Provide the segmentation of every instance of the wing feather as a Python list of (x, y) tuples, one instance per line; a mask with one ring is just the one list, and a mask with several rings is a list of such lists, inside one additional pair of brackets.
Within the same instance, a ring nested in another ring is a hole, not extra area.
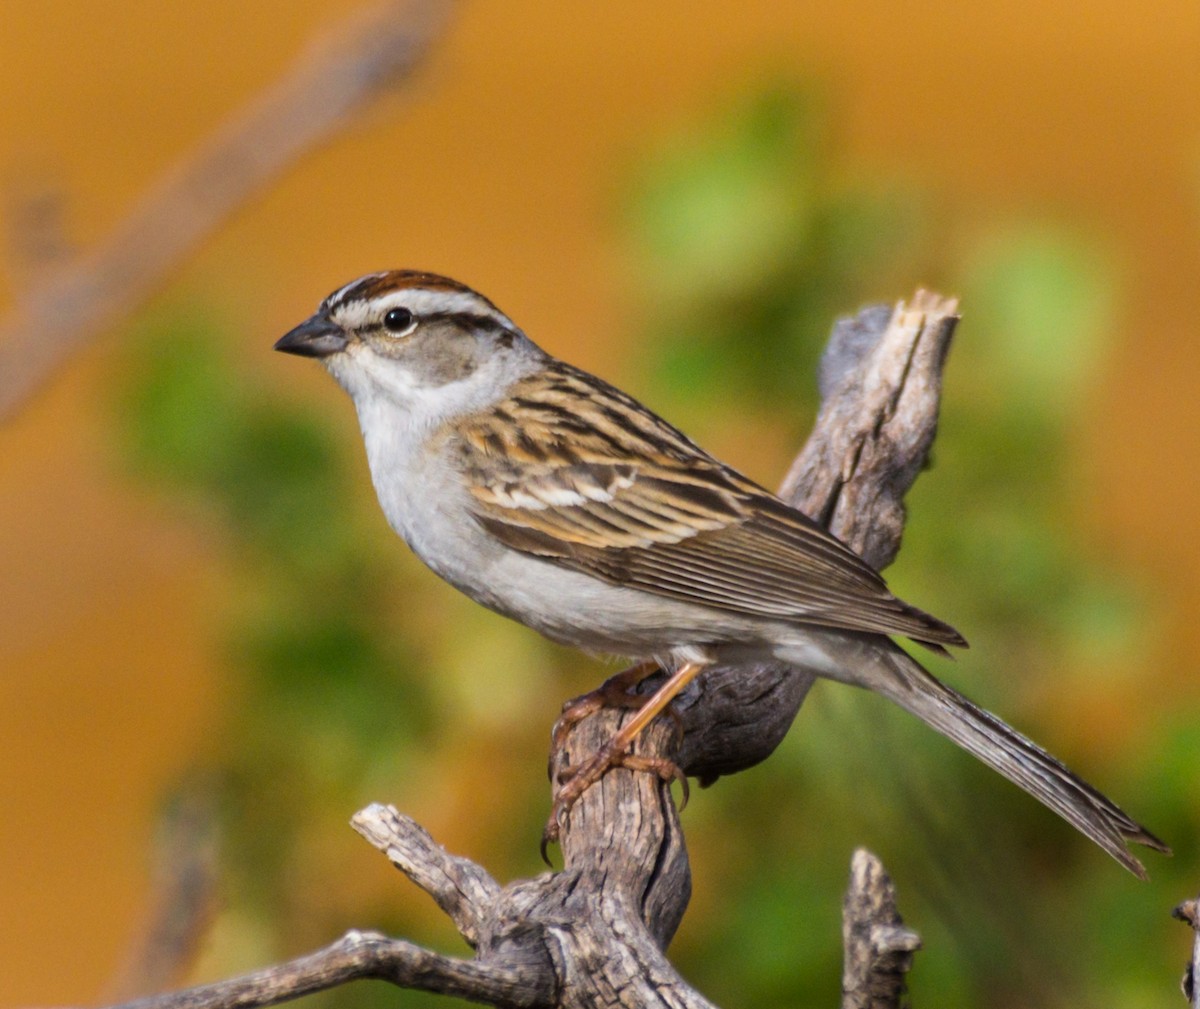
[(891, 595), (879, 574), (824, 529), (759, 486), (707, 455), (686, 437), (626, 395), (587, 374), (558, 363), (517, 387), (504, 403), (460, 422), (456, 444), (477, 520), (506, 545), (613, 583), (750, 617), (906, 636), (934, 648), (966, 643), (953, 628)]

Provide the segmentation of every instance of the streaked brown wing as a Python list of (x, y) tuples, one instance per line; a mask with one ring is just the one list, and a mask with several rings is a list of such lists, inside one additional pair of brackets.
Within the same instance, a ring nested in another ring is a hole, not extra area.
[(604, 550), (647, 549), (659, 544), (676, 544), (707, 531), (714, 531), (742, 521), (743, 511), (738, 497), (727, 487), (698, 475), (682, 474), (679, 478), (651, 471), (645, 463), (625, 463), (580, 462), (571, 465), (537, 466), (517, 476), (495, 471), (496, 478), (471, 486), (481, 517), (543, 533), (563, 546)]
[(548, 384), (544, 376), (517, 388), (505, 403), (462, 424), (458, 433), (459, 459), (470, 484), (477, 521), (508, 546), (612, 583), (747, 616), (905, 636), (932, 646), (966, 644), (954, 629), (894, 597), (871, 567), (819, 526), (760, 487), (710, 457), (680, 433), (623, 394), (588, 375), (563, 365)]

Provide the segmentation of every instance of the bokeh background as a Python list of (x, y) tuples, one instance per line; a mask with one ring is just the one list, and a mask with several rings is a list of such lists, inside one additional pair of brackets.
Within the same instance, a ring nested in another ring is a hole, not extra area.
[[(188, 810), (215, 833), (219, 870), (203, 937), (181, 961), (185, 980), (209, 980), (319, 945), (351, 926), (381, 927), (454, 952), (464, 948), (437, 911), (344, 825), (366, 801), (392, 801), (502, 879), (537, 873), (547, 730), (561, 702), (610, 671), (471, 606), (414, 563), (377, 514), (349, 404), (317, 368), (270, 353), (271, 343), (337, 285), (375, 268), (410, 265), (450, 273), (488, 293), (542, 345), (635, 391), (719, 454), (769, 485), (777, 481), (813, 417), (813, 365), (834, 316), (929, 284), (964, 298), (934, 468), (919, 481), (893, 587), (962, 628), (973, 650), (935, 670), (1042, 741), (1176, 847), (1175, 859), (1148, 858), (1152, 882), (1137, 883), (1040, 807), (901, 714), (839, 688), (819, 689), (769, 763), (695, 796), (685, 815), (697, 893), (671, 953), (687, 976), (720, 1005), (835, 1004), (839, 975), (838, 900), (853, 845), (871, 845), (894, 870), (905, 915), (926, 940), (911, 982), (918, 1005), (1170, 1005), (1190, 938), (1168, 912), (1200, 887), (1200, 689), (1192, 658), (1200, 644), (1196, 373), (1200, 256), (1200, 10), (1190, 0), (958, 3), (549, 4), (479, 0), (456, 9), (419, 75), (247, 205), (170, 276), (158, 295), (71, 359), (0, 434), (0, 1005), (85, 1004), (119, 991), (153, 918), (170, 810)], [(8, 243), (2, 295), (11, 310), (39, 277), (27, 238), (32, 207), (68, 249), (102, 242), (149, 187), (362, 5), (348, 2), (162, 4), (156, 2), (0, 4), (0, 172)], [(337, 995), (340, 1004), (424, 1003), (410, 994), (362, 984)]]

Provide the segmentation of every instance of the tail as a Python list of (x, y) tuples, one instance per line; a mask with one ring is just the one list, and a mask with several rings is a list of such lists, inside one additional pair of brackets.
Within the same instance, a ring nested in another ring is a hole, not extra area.
[(1140, 879), (1148, 879), (1144, 865), (1128, 851), (1127, 844), (1134, 842), (1170, 855), (1169, 847), (1047, 752), (989, 712), (939, 681), (897, 646), (874, 653), (887, 668), (884, 675), (865, 675), (858, 683), (884, 695), (984, 762), (1065, 819)]

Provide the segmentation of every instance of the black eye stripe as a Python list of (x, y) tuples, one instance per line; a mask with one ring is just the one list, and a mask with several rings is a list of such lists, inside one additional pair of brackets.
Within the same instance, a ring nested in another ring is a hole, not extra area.
[(411, 328), (414, 322), (424, 325), (433, 322), (447, 323), (465, 331), (478, 331), (499, 336), (504, 346), (510, 346), (515, 334), (508, 324), (494, 316), (467, 311), (451, 312), (435, 312), (418, 315), (403, 306), (398, 306), (387, 311), (381, 320), (358, 327), (360, 332), (386, 331), (401, 335)]
[(468, 312), (442, 312), (428, 315), (422, 318), (427, 320), (447, 322), (465, 330), (477, 330), (490, 333), (511, 332), (504, 322), (492, 316)]

